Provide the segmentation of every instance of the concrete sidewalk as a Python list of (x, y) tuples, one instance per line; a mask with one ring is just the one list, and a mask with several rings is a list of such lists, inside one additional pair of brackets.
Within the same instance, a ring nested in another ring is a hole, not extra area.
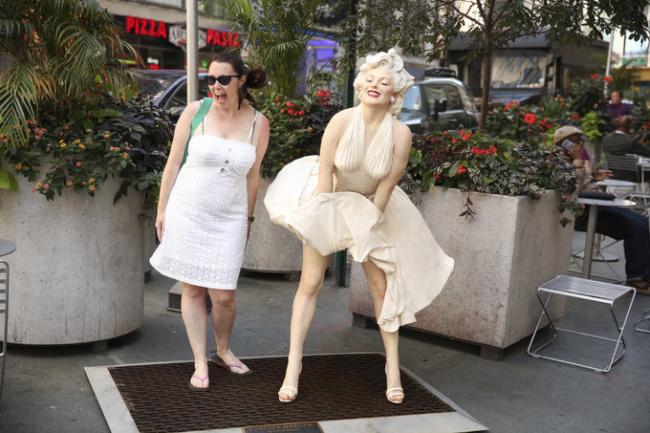
[[(400, 341), (401, 360), (404, 365), (445, 394), (496, 433), (602, 432), (615, 433), (646, 433), (650, 431), (650, 336), (634, 332), (629, 323), (625, 336), (629, 347), (625, 358), (607, 375), (528, 357), (525, 353), (527, 340), (508, 349), (501, 361), (491, 361), (480, 358), (478, 348), (440, 338), (405, 331)], [(0, 432), (104, 433), (109, 431), (83, 371), (84, 366), (109, 365), (191, 359), (180, 314), (166, 311), (167, 293), (173, 282), (156, 274), (145, 290), (145, 325), (133, 334), (111, 341), (105, 353), (92, 353), (90, 346), (46, 347), (10, 346), (4, 394), (0, 406)], [(267, 276), (259, 277), (247, 275), (241, 278), (238, 293), (238, 317), (233, 338), (234, 351), (241, 356), (270, 355), (287, 355), (291, 301), (297, 284)], [(316, 316), (306, 346), (306, 353), (328, 353), (382, 351), (378, 330), (351, 327), (351, 316), (347, 311), (347, 290), (326, 285), (322, 292)], [(606, 312), (577, 302), (567, 304), (567, 316), (579, 319), (592, 330), (608, 324)], [(650, 308), (650, 297), (638, 296), (630, 320), (637, 320), (644, 309)], [(582, 239), (578, 233), (574, 242), (579, 245)], [(622, 247), (613, 250), (623, 256)], [(581, 355), (594, 355), (583, 349)]]

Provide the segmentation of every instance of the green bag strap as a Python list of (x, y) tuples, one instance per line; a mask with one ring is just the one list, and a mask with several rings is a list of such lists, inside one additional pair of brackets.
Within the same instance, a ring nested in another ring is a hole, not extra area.
[(185, 163), (187, 159), (189, 151), (189, 142), (194, 133), (203, 120), (207, 114), (212, 104), (212, 98), (204, 98), (202, 101), (200, 106), (194, 116), (191, 123), (191, 128), (185, 148), (183, 160), (181, 166)]

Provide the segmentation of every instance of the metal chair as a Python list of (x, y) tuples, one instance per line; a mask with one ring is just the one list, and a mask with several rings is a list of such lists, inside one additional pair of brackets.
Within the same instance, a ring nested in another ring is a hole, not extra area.
[[(0, 316), (3, 316), (4, 327), (2, 339), (2, 350), (0, 353), (0, 398), (1, 400), (3, 387), (7, 352), (8, 320), (9, 296), (9, 264), (3, 260), (0, 263)], [(0, 240), (0, 257), (10, 254), (15, 250), (15, 244), (5, 240)]]
[(614, 155), (606, 152), (605, 156), (607, 164), (607, 169), (614, 171), (617, 178), (620, 177), (620, 172), (626, 172), (633, 173), (636, 178), (637, 183), (639, 180), (639, 169), (638, 162), (639, 158), (635, 155)]
[[(538, 289), (537, 296), (542, 308), (542, 312), (536, 326), (526, 352), (531, 356), (589, 369), (597, 372), (606, 373), (624, 356), (626, 347), (623, 337), (623, 333), (636, 293), (635, 289), (630, 287), (563, 275), (559, 275), (553, 279), (541, 284)], [(609, 305), (611, 315), (618, 334), (617, 338), (613, 338), (556, 327), (553, 323), (547, 309), (549, 301), (553, 295), (567, 297)], [(599, 340), (609, 341), (615, 343), (611, 357), (604, 367), (588, 364), (584, 364), (542, 354), (542, 351), (551, 345), (557, 340), (558, 332), (563, 332)], [(533, 346), (544, 317), (548, 320), (552, 334), (552, 338), (535, 348)], [(617, 301), (631, 293), (631, 298), (621, 326), (614, 311), (614, 306)], [(547, 294), (546, 300), (542, 299), (542, 293)], [(620, 346), (623, 350), (618, 354)]]
[(639, 332), (643, 333), (650, 334), (650, 309), (646, 309), (642, 314), (642, 318), (638, 321), (634, 323), (634, 329)]

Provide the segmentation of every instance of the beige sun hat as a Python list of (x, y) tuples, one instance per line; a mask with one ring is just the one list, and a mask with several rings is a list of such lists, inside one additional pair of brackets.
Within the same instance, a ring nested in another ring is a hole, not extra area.
[(578, 128), (574, 126), (562, 126), (555, 131), (553, 135), (553, 144), (556, 145), (561, 142), (569, 136), (577, 134), (584, 135), (583, 131)]

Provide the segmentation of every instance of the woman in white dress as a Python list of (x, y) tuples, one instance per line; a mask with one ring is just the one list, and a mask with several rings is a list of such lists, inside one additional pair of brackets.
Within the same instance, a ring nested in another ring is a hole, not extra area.
[[(169, 157), (162, 176), (156, 223), (157, 233), (161, 242), (150, 261), (157, 271), (182, 283), (181, 312), (194, 358), (195, 370), (190, 380), (190, 388), (200, 390), (208, 389), (209, 383), (206, 349), (208, 322), (206, 303), (206, 291), (212, 302), (212, 323), (216, 341), (217, 355), (211, 359), (234, 374), (245, 374), (251, 371), (231, 351), (231, 335), (235, 317), (235, 291), (255, 206), (261, 165), (269, 140), (269, 121), (244, 100), (251, 99), (247, 89), (261, 87), (266, 83), (263, 70), (247, 68), (238, 53), (228, 51), (217, 54), (208, 69), (208, 83), (212, 98), (208, 100), (196, 101), (187, 106), (178, 120)], [(196, 131), (189, 137), (195, 117)], [(200, 124), (196, 123), (205, 112)]]
[(453, 268), (453, 260), (442, 251), (419, 212), (397, 185), (407, 165), (411, 146), (411, 134), (408, 128), (394, 117), (400, 110), (404, 94), (413, 83), (413, 78), (404, 68), (403, 60), (393, 50), (367, 57), (354, 83), (360, 105), (335, 114), (326, 128), (321, 144), (320, 155), (301, 158), (284, 167), (270, 186), (264, 201), (273, 222), (284, 226), (295, 233), (304, 242), (302, 275), (293, 305), (288, 363), (284, 381), (278, 393), (281, 402), (291, 402), (297, 397), (304, 341), (315, 311), (316, 301), (329, 260), (328, 255), (347, 248), (355, 261), (362, 263), (373, 299), (375, 311), (386, 353), (386, 399), (398, 405), (405, 398), (400, 379), (398, 345), (398, 330), (400, 326), (414, 322), (416, 312), (429, 305), (440, 292)]

